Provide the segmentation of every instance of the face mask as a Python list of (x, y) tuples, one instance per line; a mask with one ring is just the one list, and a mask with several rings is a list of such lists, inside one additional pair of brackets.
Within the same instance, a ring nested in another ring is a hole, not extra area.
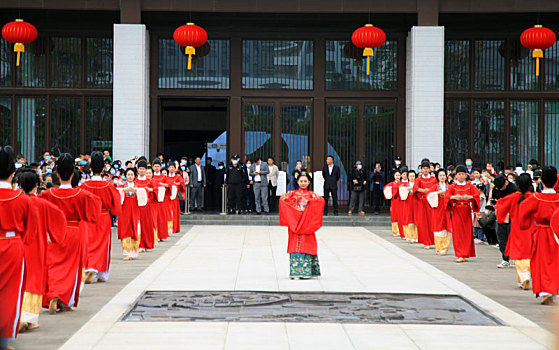
[(399, 166), (401, 163), (401, 161), (397, 160), (395, 162), (396, 166)]
[(126, 180), (126, 176), (123, 175), (121, 178), (123, 179), (121, 180)]
[(113, 183), (116, 185), (118, 185), (118, 179), (113, 179)]
[(233, 165), (237, 165), (238, 164), (238, 160), (233, 160), (232, 163)]
[(221, 166), (218, 166), (218, 169), (221, 170), (223, 169), (223, 166), (219, 165)]
[(490, 214), (488, 210), (485, 210), (484, 212), (486, 216), (489, 216)]
[(466, 161), (466, 166), (471, 166), (472, 164), (472, 162), (470, 161)]
[(115, 164), (114, 167), (115, 169), (119, 169), (119, 165), (117, 164)]
[(185, 161), (181, 161), (181, 165), (185, 165), (188, 163)]
[(357, 165), (357, 169), (360, 170), (362, 169), (362, 165), (358, 164), (360, 165)]
[(380, 169), (380, 166), (378, 165), (375, 166), (376, 169)]
[(248, 167), (246, 168), (248, 168), (252, 167), (251, 166), (250, 162), (249, 164), (248, 162), (246, 166)]
[(113, 175), (115, 175), (116, 171), (114, 170), (110, 170), (110, 173)]
[(45, 160), (47, 161), (51, 158), (50, 154), (49, 156), (45, 156)]
[(301, 164), (297, 164), (296, 166), (299, 170), (302, 166)]
[(80, 166), (85, 166), (87, 163), (87, 161), (83, 160), (82, 160), (77, 164)]
[(52, 173), (52, 169), (46, 169), (46, 173)]
[(184, 170), (187, 168), (185, 166), (181, 166), (181, 170), (185, 171)]
[(165, 164), (162, 164), (161, 167), (164, 168), (165, 168)]
[(15, 168), (18, 169), (22, 167), (22, 164), (18, 162), (15, 163)]

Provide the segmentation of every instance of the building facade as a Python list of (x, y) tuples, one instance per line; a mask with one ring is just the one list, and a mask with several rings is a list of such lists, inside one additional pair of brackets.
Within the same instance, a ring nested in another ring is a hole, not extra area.
[[(509, 4), (471, 0), (399, 0), (369, 3), (355, 0), (264, 0), (193, 2), (142, 0), (75, 1), (50, 3), (21, 0), (16, 10), (12, 2), (0, 2), (2, 24), (20, 17), (36, 26), (40, 37), (26, 48), (20, 68), (15, 66), (11, 43), (0, 41), (0, 142), (12, 144), (31, 161), (46, 151), (75, 153), (109, 147), (117, 160), (137, 155), (164, 152), (172, 157), (210, 155), (219, 160), (237, 152), (250, 158), (273, 156), (288, 172), (299, 158), (313, 169), (320, 169), (326, 155), (332, 154), (346, 172), (358, 158), (368, 167), (378, 160), (388, 167), (396, 154), (415, 167), (424, 156), (444, 164), (461, 162), (470, 155), (478, 165), (486, 161), (505, 165), (537, 159), (542, 163), (559, 165), (559, 43), (546, 51), (539, 80), (534, 73), (534, 62), (529, 52), (518, 43), (521, 32), (539, 22), (559, 34), (559, 2), (547, 0)], [(370, 22), (386, 31), (388, 42), (374, 52), (371, 75), (364, 74), (363, 60), (352, 55), (350, 40), (352, 31)], [(198, 49), (191, 71), (186, 69), (186, 57), (172, 39), (173, 29), (191, 20), (208, 31), (208, 44)]]

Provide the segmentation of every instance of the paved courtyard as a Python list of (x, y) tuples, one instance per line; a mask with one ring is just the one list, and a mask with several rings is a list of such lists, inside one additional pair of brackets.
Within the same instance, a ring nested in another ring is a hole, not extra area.
[[(200, 349), (439, 349), (451, 347), (455, 349), (547, 349), (551, 343), (551, 334), (542, 327), (472, 288), (406, 251), (408, 247), (398, 247), (401, 243), (388, 237), (389, 231), (350, 227), (325, 227), (319, 231), (319, 255), (323, 276), (318, 280), (293, 281), (288, 278), (288, 256), (285, 251), (287, 237), (285, 228), (254, 226), (194, 226), (185, 233), (172, 238), (165, 252), (158, 258), (142, 255), (139, 260), (122, 268), (120, 262), (113, 270), (113, 278), (118, 279), (118, 274), (140, 274), (118, 292), (113, 285), (95, 286), (101, 294), (108, 294), (100, 288), (113, 288), (113, 298), (99, 303), (87, 288), (81, 301), (84, 307), (90, 303), (104, 305), (94, 317), (84, 316), (81, 307), (72, 314), (42, 315), (44, 328), (40, 330), (51, 336), (61, 331), (45, 323), (59, 317), (66, 322), (76, 316), (76, 324), (87, 322), (63, 345), (62, 349), (164, 349), (177, 348)], [(501, 322), (503, 326), (473, 326), (406, 324), (295, 323), (199, 322), (126, 322), (120, 321), (145, 291), (292, 291), (406, 293), (459, 295)], [(35, 348), (30, 342), (27, 348), (26, 340), (41, 335), (23, 334), (17, 344), (19, 349)], [(134, 263), (145, 265), (148, 258), (156, 260), (140, 273)]]

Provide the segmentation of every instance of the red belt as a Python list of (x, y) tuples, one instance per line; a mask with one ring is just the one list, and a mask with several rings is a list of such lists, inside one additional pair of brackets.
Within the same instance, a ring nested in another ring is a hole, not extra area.
[(71, 220), (67, 220), (67, 226), (70, 227), (79, 227), (79, 221)]
[(540, 224), (536, 223), (536, 227), (550, 228), (551, 226), (548, 224)]
[(0, 231), (0, 239), (12, 239), (17, 237), (21, 237), (21, 235), (19, 232), (13, 231)]
[(468, 203), (455, 203), (454, 206), (466, 206), (470, 207), (470, 204)]
[(106, 210), (102, 209), (101, 212), (101, 214), (107, 214), (108, 215), (109, 214), (109, 210), (108, 209)]

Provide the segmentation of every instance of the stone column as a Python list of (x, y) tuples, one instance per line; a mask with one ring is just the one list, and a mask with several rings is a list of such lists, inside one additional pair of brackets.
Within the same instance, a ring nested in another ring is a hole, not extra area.
[(144, 24), (114, 24), (113, 85), (113, 160), (119, 160), (123, 161), (137, 155), (145, 155), (149, 157), (149, 35)]
[(407, 43), (406, 68), (406, 157), (405, 162), (412, 169), (416, 169), (422, 158), (428, 158), (433, 162), (443, 163), (444, 108), (444, 26), (414, 26), (408, 34)]

